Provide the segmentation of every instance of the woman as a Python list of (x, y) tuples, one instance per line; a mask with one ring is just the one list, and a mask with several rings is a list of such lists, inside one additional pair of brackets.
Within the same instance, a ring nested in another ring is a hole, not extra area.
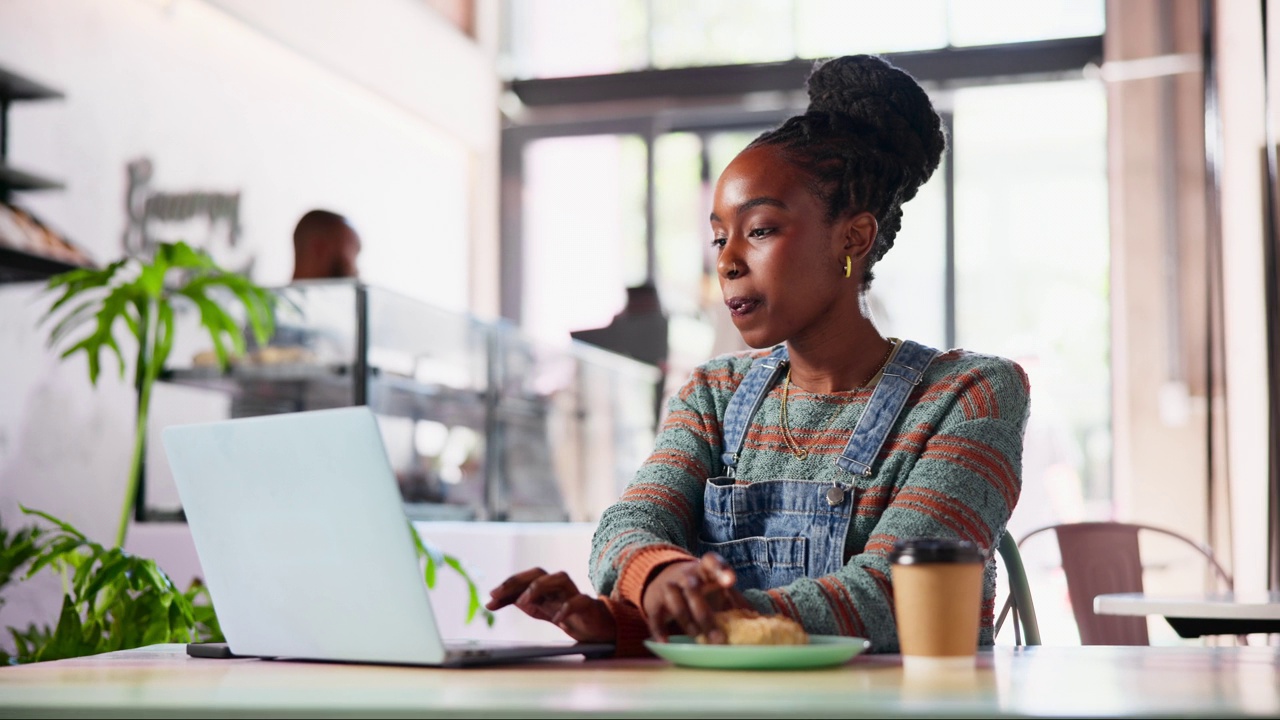
[[(797, 619), (810, 633), (867, 637), (878, 652), (897, 650), (888, 554), (898, 537), (955, 537), (994, 547), (1019, 496), (1022, 435), (1028, 411), (1027, 377), (1010, 360), (958, 350), (944, 352), (880, 335), (865, 302), (874, 264), (894, 245), (903, 209), (937, 167), (946, 143), (940, 120), (924, 91), (910, 76), (876, 56), (849, 56), (820, 64), (808, 79), (809, 109), (752, 142), (725, 170), (716, 186), (711, 223), (720, 284), (735, 326), (755, 352), (723, 356), (702, 365), (672, 400), (654, 452), (620, 499), (603, 514), (593, 542), (591, 578), (608, 603), (579, 596), (567, 579), (530, 570), (496, 588), (492, 605), (514, 602), (535, 616), (557, 615), (561, 626), (612, 632), (621, 639), (640, 615), (656, 638), (673, 630), (722, 640), (710, 617), (717, 609), (743, 605)], [(986, 567), (981, 643), (992, 644), (995, 560)]]

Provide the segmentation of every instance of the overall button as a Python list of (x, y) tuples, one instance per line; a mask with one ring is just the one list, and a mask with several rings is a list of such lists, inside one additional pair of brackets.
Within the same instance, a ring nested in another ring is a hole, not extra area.
[(834, 507), (842, 504), (845, 498), (845, 492), (840, 486), (833, 486), (826, 491), (826, 499), (829, 505), (830, 506)]

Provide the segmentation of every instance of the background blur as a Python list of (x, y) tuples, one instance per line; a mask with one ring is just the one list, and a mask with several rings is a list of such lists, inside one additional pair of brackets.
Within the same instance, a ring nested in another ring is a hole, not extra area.
[[(1265, 126), (1261, 18), (1257, 4), (1177, 0), (460, 0), (0, 0), (0, 68), (57, 90), (61, 97), (7, 107), (7, 163), (57, 180), (59, 189), (17, 192), (10, 198), (102, 264), (125, 253), (135, 194), (203, 192), (239, 197), (238, 231), (210, 216), (156, 228), (163, 238), (185, 238), (267, 286), (289, 282), (293, 223), (313, 206), (341, 211), (361, 233), (361, 280), (444, 310), (512, 323), (542, 347), (568, 346), (573, 333), (604, 328), (627, 310), (628, 287), (655, 290), (666, 325), (663, 387), (670, 392), (710, 355), (741, 348), (716, 287), (706, 218), (715, 177), (748, 141), (805, 106), (802, 82), (814, 58), (881, 52), (919, 78), (944, 117), (951, 141), (942, 167), (908, 206), (896, 246), (877, 267), (871, 305), (885, 334), (1016, 358), (1029, 372), (1034, 387), (1021, 501), (1009, 528), (1017, 537), (1052, 522), (1113, 518), (1168, 526), (1214, 546), (1243, 587), (1266, 588), (1274, 560), (1269, 455), (1263, 264)], [(123, 383), (87, 384), (82, 359), (59, 363), (34, 325), (44, 306), (35, 282), (0, 283), (0, 519), (16, 524), (18, 502), (53, 512), (102, 537), (110, 534), (128, 460), (132, 391)], [(1027, 548), (1048, 642), (1073, 642), (1065, 594), (1049, 548)], [(1204, 570), (1176, 559), (1160, 565), (1153, 587), (1198, 587)], [(1206, 57), (1221, 80), (1206, 105)], [(7, 605), (4, 613), (39, 613), (34, 601)], [(129, 174), (141, 159), (151, 163), (148, 177)], [(1165, 626), (1151, 625), (1160, 641), (1174, 642)]]

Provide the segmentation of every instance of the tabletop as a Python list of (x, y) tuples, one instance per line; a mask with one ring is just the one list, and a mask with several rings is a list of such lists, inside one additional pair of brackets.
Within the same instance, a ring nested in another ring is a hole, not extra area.
[(1103, 594), (1094, 598), (1094, 613), (1105, 615), (1145, 616), (1150, 615), (1162, 615), (1180, 636), (1189, 638), (1207, 635), (1269, 633), (1280, 633), (1280, 593), (1238, 593), (1168, 596), (1133, 593)]
[(974, 671), (907, 673), (897, 655), (863, 655), (840, 667), (798, 671), (720, 671), (677, 668), (660, 660), (546, 660), (502, 667), (447, 669), (235, 659), (190, 659), (181, 645), (160, 645), (103, 655), (0, 669), (0, 715), (51, 716), (318, 717), (356, 716), (519, 717), (611, 716), (622, 717), (830, 717), (1148, 716), (1243, 717), (1280, 715), (1280, 647), (999, 647), (981, 653)]

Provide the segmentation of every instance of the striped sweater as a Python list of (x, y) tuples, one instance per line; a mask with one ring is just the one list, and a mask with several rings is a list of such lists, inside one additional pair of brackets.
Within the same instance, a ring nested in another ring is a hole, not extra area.
[[(780, 425), (781, 387), (774, 387), (755, 415), (740, 455), (737, 481), (746, 483), (776, 478), (835, 479), (855, 484), (855, 506), (844, 548), (846, 563), (840, 571), (820, 578), (802, 578), (782, 588), (746, 591), (747, 599), (763, 612), (784, 614), (802, 623), (809, 633), (868, 637), (875, 651), (896, 652), (898, 644), (892, 605), (893, 592), (888, 555), (898, 537), (956, 537), (994, 548), (1021, 492), (1022, 437), (1028, 413), (1029, 385), (1021, 368), (1010, 360), (955, 349), (938, 355), (913, 393), (881, 451), (871, 477), (853, 477), (835, 464), (874, 387), (827, 394), (809, 393), (792, 386), (787, 405), (791, 434), (810, 451), (803, 461), (788, 451)], [(616, 504), (605, 510), (594, 537), (590, 572), (597, 590), (638, 607), (645, 583), (658, 568), (696, 553), (706, 478), (723, 475), (721, 421), (729, 401), (753, 361), (769, 351), (755, 351), (718, 357), (699, 367), (670, 403), (655, 449)], [(986, 566), (980, 644), (993, 643), (995, 559)]]

